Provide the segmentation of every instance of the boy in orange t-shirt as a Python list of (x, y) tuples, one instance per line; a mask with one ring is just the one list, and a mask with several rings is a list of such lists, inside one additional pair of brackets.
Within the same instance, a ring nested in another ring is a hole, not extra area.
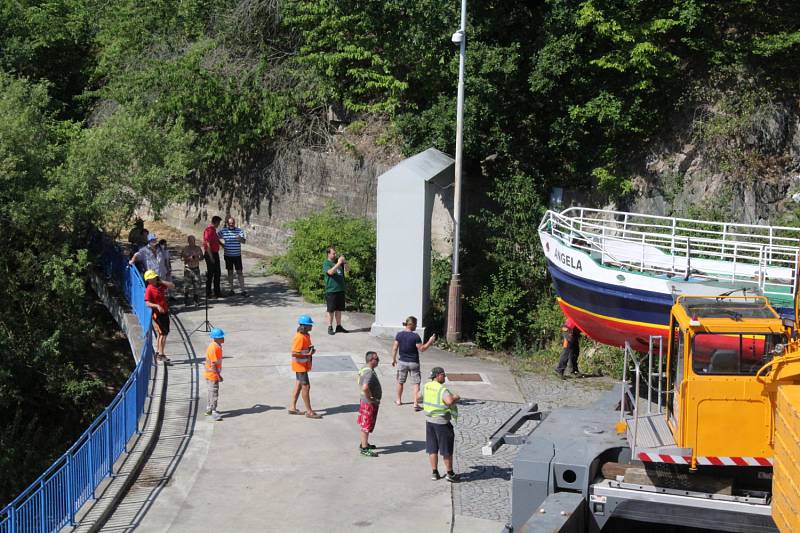
[(219, 385), (223, 380), (221, 374), (223, 353), (222, 346), (225, 340), (225, 335), (223, 330), (219, 328), (213, 328), (209, 335), (212, 340), (207, 349), (206, 354), (204, 376), (207, 381), (208, 387), (208, 392), (207, 407), (205, 413), (207, 415), (211, 415), (215, 421), (221, 420), (222, 416), (217, 410), (217, 406), (219, 394)]
[(301, 315), (298, 319), (298, 327), (292, 343), (292, 360), (291, 367), (296, 375), (296, 380), (290, 401), (289, 414), (296, 415), (304, 414), (297, 410), (297, 400), (301, 395), (306, 408), (305, 416), (314, 419), (318, 419), (322, 417), (313, 411), (310, 400), (310, 383), (308, 374), (312, 366), (312, 357), (315, 352), (309, 333), (314, 325), (310, 315)]

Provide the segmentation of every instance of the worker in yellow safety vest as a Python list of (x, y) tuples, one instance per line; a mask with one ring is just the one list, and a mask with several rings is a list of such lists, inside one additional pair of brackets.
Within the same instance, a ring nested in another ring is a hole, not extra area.
[(453, 394), (444, 384), (447, 375), (442, 367), (434, 367), (431, 372), (430, 381), (424, 386), (420, 397), (426, 417), (426, 450), (428, 454), (432, 471), (432, 479), (437, 480), (441, 478), (438, 469), (438, 455), (441, 453), (446, 471), (445, 480), (452, 482), (458, 481), (458, 476), (453, 472), (454, 430), (452, 423), (458, 417), (457, 403), (460, 399), (459, 395)]

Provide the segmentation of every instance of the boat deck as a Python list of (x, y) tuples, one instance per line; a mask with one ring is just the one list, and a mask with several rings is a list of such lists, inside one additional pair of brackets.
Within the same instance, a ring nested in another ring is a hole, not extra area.
[(666, 217), (575, 207), (560, 212), (548, 211), (539, 226), (539, 231), (550, 235), (569, 247), (584, 251), (596, 262), (606, 267), (653, 276), (682, 280), (684, 284), (718, 285), (724, 293), (726, 287), (752, 294), (762, 294), (781, 307), (793, 299), (796, 266), (800, 257), (800, 228), (726, 223)]

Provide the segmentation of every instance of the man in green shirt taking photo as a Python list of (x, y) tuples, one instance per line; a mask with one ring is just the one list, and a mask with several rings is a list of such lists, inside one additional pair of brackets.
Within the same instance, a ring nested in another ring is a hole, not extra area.
[[(345, 272), (349, 270), (345, 257), (338, 255), (335, 247), (331, 246), (327, 248), (327, 257), (323, 264), (325, 287), (326, 304), (328, 316), (328, 334), (333, 336), (336, 332), (343, 333), (349, 332), (343, 328), (341, 324), (341, 314), (345, 309)], [(333, 323), (334, 317), (336, 322), (336, 327), (334, 331)]]

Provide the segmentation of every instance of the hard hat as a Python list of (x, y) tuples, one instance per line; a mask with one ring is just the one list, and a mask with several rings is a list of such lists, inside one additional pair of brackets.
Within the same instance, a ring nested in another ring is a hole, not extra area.
[(156, 240), (158, 240), (157, 236), (153, 233), (149, 233), (148, 236), (148, 242)]
[(309, 315), (305, 314), (298, 316), (298, 324), (301, 325), (313, 325), (313, 321)]
[(209, 335), (211, 339), (220, 339), (225, 337), (225, 333), (224, 332), (221, 328), (216, 328), (216, 327), (211, 329)]
[(144, 280), (147, 281), (154, 279), (159, 277), (157, 273), (155, 271), (151, 270), (147, 270), (144, 274)]

